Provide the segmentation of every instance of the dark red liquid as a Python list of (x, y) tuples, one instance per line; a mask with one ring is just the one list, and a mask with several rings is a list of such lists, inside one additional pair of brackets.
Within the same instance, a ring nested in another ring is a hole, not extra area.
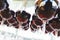
[[(32, 31), (36, 31), (43, 26), (40, 26), (44, 23), (35, 15), (33, 15), (32, 20), (30, 26), (30, 27)], [(39, 26), (41, 27), (38, 27)]]
[(60, 27), (60, 22), (58, 18), (53, 18), (55, 19), (50, 20), (48, 25), (46, 25), (46, 29), (48, 32), (52, 32), (53, 31), (54, 36), (56, 31), (55, 29), (59, 30), (56, 32), (58, 32), (58, 36), (60, 36), (60, 29), (59, 31)]
[(51, 0), (48, 0), (45, 5), (40, 7), (38, 5), (35, 10), (35, 11), (38, 16), (43, 19), (47, 19), (46, 20), (52, 17), (53, 15), (54, 17), (56, 13), (54, 12), (56, 12), (54, 8), (52, 8), (53, 6), (52, 7), (52, 2), (49, 1)]

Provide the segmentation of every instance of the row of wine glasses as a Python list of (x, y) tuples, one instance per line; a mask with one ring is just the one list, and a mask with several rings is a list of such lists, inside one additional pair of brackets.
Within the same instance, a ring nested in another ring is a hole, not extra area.
[[(42, 31), (45, 33), (45, 32), (52, 32), (57, 35), (56, 33), (58, 33), (58, 36), (60, 36), (59, 34), (60, 34), (60, 28), (59, 27), (60, 27), (60, 25), (59, 25), (60, 22), (59, 20), (60, 20), (60, 11), (59, 10), (60, 8), (59, 7), (57, 9), (53, 8), (52, 2), (50, 0), (47, 0), (45, 3), (45, 4), (42, 4), (45, 0), (38, 0), (35, 5), (36, 6), (36, 9), (35, 9), (35, 14), (32, 16), (32, 20), (30, 21), (31, 14), (25, 11), (25, 9), (22, 11), (20, 10), (15, 12), (13, 10), (10, 10), (10, 8), (9, 8), (9, 4), (7, 3), (7, 1), (1, 0), (1, 4), (0, 4), (0, 24), (4, 24), (8, 26), (13, 26), (14, 28), (17, 28), (16, 33), (18, 32), (18, 29), (20, 29), (21, 28), (25, 30), (28, 30), (30, 27), (31, 31), (36, 31), (39, 30), (41, 28)], [(58, 14), (58, 17), (57, 18), (54, 17)], [(24, 4), (25, 7), (26, 8), (26, 4)], [(51, 20), (54, 20), (50, 23)], [(42, 7), (41, 5), (43, 5)], [(29, 24), (31, 22), (31, 24)], [(58, 24), (56, 24), (58, 22)], [(55, 32), (56, 30), (57, 32)], [(58, 5), (58, 4), (57, 4)], [(55, 32), (55, 33), (54, 32)]]

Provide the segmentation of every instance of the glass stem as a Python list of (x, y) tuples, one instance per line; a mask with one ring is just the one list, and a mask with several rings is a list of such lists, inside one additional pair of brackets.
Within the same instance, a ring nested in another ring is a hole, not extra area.
[(43, 33), (45, 33), (46, 27), (46, 22), (48, 21), (43, 20), (43, 30), (42, 28)]

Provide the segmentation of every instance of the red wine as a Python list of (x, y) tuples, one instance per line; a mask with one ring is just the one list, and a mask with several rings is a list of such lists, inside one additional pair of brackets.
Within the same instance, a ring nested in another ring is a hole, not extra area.
[(50, 19), (49, 24), (55, 29), (60, 29), (60, 22), (58, 18), (55, 18), (51, 20)]
[[(18, 21), (22, 26), (21, 28), (25, 30), (28, 30), (29, 28), (29, 23), (30, 19), (29, 21), (31, 15), (25, 11), (19, 12), (21, 11), (17, 11), (16, 13), (16, 17)], [(21, 24), (21, 22), (22, 22), (22, 23)]]
[(11, 17), (11, 13), (9, 13), (9, 8), (6, 9), (2, 11), (1, 12), (1, 16), (6, 19), (9, 19)]
[(45, 32), (48, 33), (48, 32), (52, 32), (54, 30), (48, 25), (50, 24), (46, 24), (46, 28)]
[[(40, 26), (44, 23), (35, 15), (32, 16), (32, 20), (30, 26), (30, 27), (32, 31), (37, 31), (40, 27), (42, 30), (42, 26)], [(38, 26), (39, 26), (39, 27), (38, 28)]]
[(60, 34), (60, 20), (57, 18), (52, 18), (54, 19), (50, 20), (48, 26), (46, 24), (46, 30), (49, 32), (53, 32), (54, 36), (56, 31), (58, 32), (58, 37)]
[(40, 18), (44, 19), (48, 19), (55, 15), (56, 13), (54, 12), (56, 12), (54, 8), (52, 8), (52, 2), (51, 2), (48, 0), (45, 5), (40, 7), (38, 6), (39, 7), (35, 9), (36, 13)]

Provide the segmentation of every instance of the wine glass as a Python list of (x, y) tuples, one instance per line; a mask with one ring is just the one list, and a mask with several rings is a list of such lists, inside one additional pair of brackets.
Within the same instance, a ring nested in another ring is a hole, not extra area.
[(44, 6), (38, 6), (38, 9), (36, 9), (36, 14), (40, 20), (41, 19), (43, 22), (43, 26), (44, 24), (43, 29), (44, 34), (46, 29), (45, 26), (46, 28), (46, 24), (49, 20), (53, 19), (55, 14), (56, 14), (56, 10), (53, 8), (52, 7), (52, 2), (49, 0), (47, 1), (46, 2)]
[[(6, 0), (4, 1), (5, 0), (0, 0), (0, 19), (2, 18), (3, 19), (2, 15), (1, 16), (1, 12), (5, 10), (7, 8), (8, 8), (9, 5), (8, 4)], [(3, 24), (3, 20), (2, 20), (1, 20), (1, 24)]]
[[(22, 5), (24, 6), (21, 7), (22, 9), (22, 13), (21, 10), (18, 10), (16, 13), (16, 18), (19, 24), (19, 29), (16, 30), (16, 34), (18, 34), (18, 36), (21, 29), (26, 30), (28, 30), (26, 28), (28, 27), (24, 27), (29, 25), (25, 25), (28, 23), (28, 19), (27, 19), (29, 15), (30, 17), (30, 14), (29, 14), (25, 11), (26, 7), (26, 3), (24, 3), (28, 1), (27, 0), (23, 0)], [(22, 8), (22, 7), (23, 7), (24, 8)]]
[[(60, 9), (58, 5), (58, 9), (56, 11), (57, 17), (52, 19), (52, 20), (49, 21), (49, 25), (52, 30), (53, 28), (53, 32), (52, 32), (55, 36), (59, 36), (60, 31), (59, 24), (60, 20), (59, 22), (60, 17), (59, 19), (59, 14), (60, 12), (59, 11)], [(56, 0), (57, 2), (59, 1), (57, 0)], [(58, 2), (57, 5), (59, 4)], [(48, 28), (47, 27), (47, 29), (48, 29)]]
[[(60, 23), (59, 18), (52, 18), (54, 19), (50, 20), (48, 26), (47, 25), (46, 29), (48, 32), (52, 32), (55, 36), (60, 36), (59, 33), (60, 35), (59, 31), (60, 33)], [(50, 30), (49, 31), (49, 29), (50, 29)]]
[(38, 28), (42, 28), (42, 24), (43, 24), (42, 20), (41, 20), (35, 15), (33, 15), (32, 18), (30, 26), (32, 32), (36, 32), (36, 31), (40, 29)]

